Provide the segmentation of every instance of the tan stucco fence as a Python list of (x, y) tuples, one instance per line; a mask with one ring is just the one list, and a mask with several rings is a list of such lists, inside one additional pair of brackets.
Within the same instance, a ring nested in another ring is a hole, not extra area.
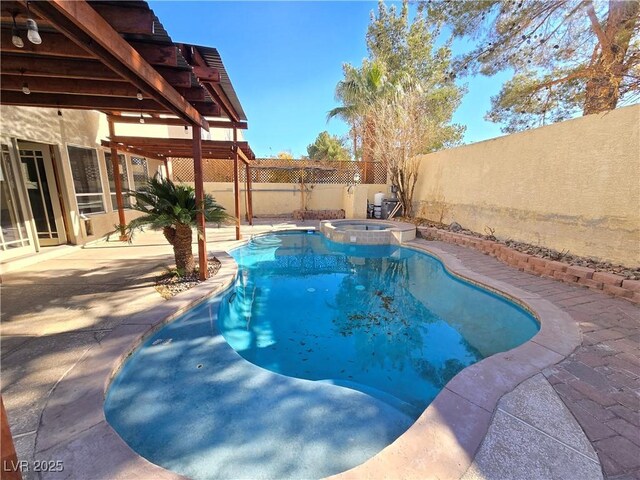
[[(293, 211), (305, 207), (309, 210), (345, 210), (346, 218), (366, 218), (367, 200), (373, 204), (375, 193), (380, 192), (388, 193), (388, 186), (384, 184), (362, 184), (349, 186), (344, 184), (315, 184), (305, 185), (302, 191), (300, 184), (288, 183), (253, 183), (251, 189), (253, 202), (253, 214), (257, 217), (291, 217)], [(204, 186), (205, 192), (211, 194), (229, 213), (233, 214), (234, 210), (233, 184), (222, 182), (205, 182)], [(246, 213), (246, 188), (241, 184), (240, 189), (240, 212), (243, 217)]]
[(419, 216), (446, 223), (457, 222), (465, 228), (482, 233), (488, 228), (495, 229), (496, 238), (515, 240), (631, 266), (640, 265), (640, 105), (632, 105), (604, 114), (582, 117), (556, 124), (423, 156), (414, 198)]

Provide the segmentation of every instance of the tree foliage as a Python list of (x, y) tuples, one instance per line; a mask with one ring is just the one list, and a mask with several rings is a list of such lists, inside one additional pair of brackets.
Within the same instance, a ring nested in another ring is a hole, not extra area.
[(353, 148), (353, 155), (355, 159), (362, 159), (362, 146), (366, 132), (367, 117), (369, 111), (376, 100), (387, 95), (392, 86), (387, 80), (384, 66), (379, 62), (372, 62), (365, 58), (359, 68), (347, 63), (343, 65), (343, 72), (344, 78), (336, 85), (335, 99), (343, 104), (331, 110), (328, 114), (328, 119), (339, 117), (349, 124)]
[(327, 131), (322, 131), (317, 137), (314, 142), (307, 147), (307, 151), (309, 159), (317, 161), (343, 161), (350, 160), (349, 153), (344, 144), (344, 140), (339, 137), (334, 135), (330, 135)]
[[(124, 227), (127, 239), (131, 240), (135, 231), (147, 227), (154, 230), (161, 230), (169, 243), (173, 246), (177, 270), (186, 274), (194, 272), (195, 264), (191, 247), (192, 229), (197, 226), (196, 220), (198, 213), (203, 213), (206, 221), (220, 223), (227, 221), (229, 217), (224, 208), (215, 202), (211, 195), (204, 195), (204, 204), (198, 205), (195, 195), (195, 189), (189, 185), (177, 184), (168, 179), (162, 179), (156, 175), (137, 191), (128, 192), (135, 200), (131, 208), (144, 214), (134, 219)], [(119, 225), (118, 231), (123, 231)]]
[(283, 160), (293, 160), (294, 158), (293, 154), (290, 151), (284, 150), (277, 153), (276, 158)]
[(443, 125), (441, 121), (443, 102), (435, 102), (431, 96), (425, 96), (419, 84), (404, 90), (398, 91), (394, 95), (378, 100), (372, 110), (374, 120), (373, 125), (372, 147), (375, 158), (386, 160), (390, 180), (393, 185), (397, 187), (400, 200), (403, 204), (406, 216), (413, 217), (413, 194), (418, 175), (420, 162), (420, 154), (425, 153), (454, 144), (460, 137), (463, 130), (459, 125)]
[[(407, 1), (403, 2), (399, 10), (394, 4), (389, 8), (380, 0), (377, 12), (372, 12), (366, 38), (369, 55), (358, 68), (346, 63), (343, 67), (344, 77), (336, 86), (336, 99), (342, 104), (328, 113), (329, 118), (339, 116), (350, 124), (354, 151), (361, 160), (386, 162), (390, 169), (391, 180), (401, 193), (401, 199), (408, 214), (412, 212), (412, 193), (418, 168), (412, 161), (419, 153), (426, 153), (457, 143), (462, 139), (463, 127), (451, 124), (453, 114), (460, 102), (463, 91), (447, 73), (451, 67), (451, 43), (435, 45), (440, 33), (440, 23), (432, 21), (420, 12), (411, 18)], [(401, 172), (406, 168), (407, 174)]]
[(420, 0), (421, 9), (433, 21), (449, 25), (454, 36), (467, 38), (476, 42), (475, 47), (456, 61), (449, 74), (454, 79), (456, 75), (477, 74), (492, 75), (502, 70), (513, 69), (514, 77), (504, 84), (499, 94), (492, 99), (492, 110), (486, 115), (489, 120), (505, 123), (504, 131), (510, 132), (565, 119), (575, 115), (581, 111), (584, 115), (615, 109), (618, 105), (637, 101), (640, 90), (640, 42), (638, 36), (640, 25), (640, 2), (636, 0), (464, 0), (457, 1), (437, 0)]

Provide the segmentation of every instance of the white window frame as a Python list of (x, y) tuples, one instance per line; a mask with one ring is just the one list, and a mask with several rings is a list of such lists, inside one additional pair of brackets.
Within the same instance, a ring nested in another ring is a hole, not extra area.
[(135, 158), (144, 160), (146, 164), (147, 178), (148, 179), (154, 178), (149, 173), (150, 168), (149, 159), (143, 156), (139, 155), (132, 155), (130, 156), (130, 160), (131, 170), (130, 168), (131, 176), (131, 180), (130, 187), (132, 184), (133, 188), (131, 189), (137, 191), (139, 186), (136, 184), (134, 175), (133, 170), (133, 159)]
[[(105, 186), (106, 171), (101, 163), (99, 154), (98, 153), (101, 149), (94, 147), (89, 147), (82, 145), (71, 143), (66, 143), (65, 145), (67, 157), (72, 175), (71, 178), (71, 184), (73, 188), (76, 205), (78, 214), (87, 216), (102, 215), (108, 213), (106, 208), (105, 193), (108, 189), (108, 184)], [(92, 193), (77, 193), (75, 187), (75, 182), (73, 178), (73, 166), (69, 148), (70, 147), (78, 148), (88, 150), (93, 150), (96, 154), (96, 158), (98, 166), (99, 175), (102, 192)], [(78, 203), (78, 197), (89, 196), (97, 196), (101, 195), (102, 207), (102, 211), (98, 212), (82, 213), (80, 211), (80, 206)]]

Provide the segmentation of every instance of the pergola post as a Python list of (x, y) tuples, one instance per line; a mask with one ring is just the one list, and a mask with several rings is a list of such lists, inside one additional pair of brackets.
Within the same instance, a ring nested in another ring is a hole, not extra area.
[(234, 200), (236, 229), (236, 240), (241, 240), (240, 223), (239, 191), (239, 172), (238, 168), (239, 156), (239, 147), (237, 141), (237, 130), (234, 126), (233, 131), (233, 137), (234, 143), (233, 150), (234, 154), (233, 163), (234, 161), (233, 167), (234, 173), (233, 177), (234, 183)]
[(249, 163), (246, 163), (246, 172), (247, 194), (248, 204), (247, 213), (249, 225), (253, 225), (252, 197), (252, 183), (250, 167)]
[(204, 204), (204, 190), (203, 179), (202, 156), (201, 130), (199, 125), (194, 124), (192, 130), (193, 146), (192, 144), (193, 151), (195, 190), (197, 208), (201, 210), (197, 214), (197, 230), (198, 246), (199, 274), (200, 280), (206, 280), (208, 272), (208, 263), (206, 245), (206, 232), (205, 217), (202, 211)]
[(113, 121), (108, 120), (109, 135), (111, 140), (110, 145), (112, 166), (113, 172), (117, 206), (118, 210), (118, 217), (120, 232), (120, 240), (126, 240), (125, 229), (126, 222), (124, 208), (124, 203), (122, 193), (122, 185), (120, 173), (120, 167), (118, 154), (116, 144), (113, 140), (115, 137), (115, 129)]

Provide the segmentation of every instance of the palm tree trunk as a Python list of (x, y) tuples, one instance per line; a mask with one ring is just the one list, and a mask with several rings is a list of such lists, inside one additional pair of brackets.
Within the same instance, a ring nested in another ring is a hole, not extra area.
[(175, 229), (175, 233), (172, 244), (174, 249), (174, 254), (177, 270), (186, 274), (192, 273), (195, 269), (195, 262), (192, 250), (192, 229), (189, 225), (181, 224), (176, 224)]

